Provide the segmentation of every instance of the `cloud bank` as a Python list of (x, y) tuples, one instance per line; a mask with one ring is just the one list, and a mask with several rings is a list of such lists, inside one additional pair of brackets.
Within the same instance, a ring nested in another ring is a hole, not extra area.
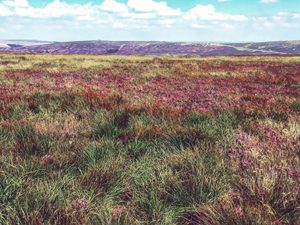
[[(266, 17), (250, 17), (240, 14), (231, 14), (219, 11), (211, 4), (204, 5), (198, 4), (186, 11), (169, 6), (166, 1), (143, 0), (128, 0), (126, 4), (115, 0), (105, 0), (98, 4), (89, 3), (81, 4), (73, 4), (64, 2), (60, 0), (54, 0), (44, 7), (34, 7), (26, 0), (4, 0), (0, 2), (0, 21), (3, 25), (1, 28), (2, 33), (23, 35), (26, 39), (26, 29), (31, 33), (30, 36), (45, 39), (46, 34), (51, 39), (86, 39), (90, 33), (90, 39), (97, 36), (103, 32), (99, 38), (122, 39), (132, 38), (130, 34), (135, 35), (133, 39), (155, 39), (176, 40), (180, 38), (186, 40), (196, 40), (198, 35), (200, 40), (206, 38), (215, 39), (213, 35), (216, 35), (220, 37), (220, 33), (224, 33), (223, 38), (226, 40), (234, 39), (232, 31), (241, 38), (241, 35), (245, 34), (251, 29), (256, 32), (265, 29), (273, 29), (277, 26), (277, 30), (291, 28), (300, 28), (300, 13), (279, 12), (275, 15)], [(60, 35), (54, 36), (52, 32), (58, 32), (59, 29), (64, 29)], [(262, 3), (273, 3), (277, 0), (261, 0)], [(121, 36), (117, 37), (113, 33), (118, 31)], [(78, 33), (78, 31), (87, 31), (84, 33)], [(218, 2), (227, 2), (223, 0), (218, 0)], [(44, 35), (38, 33), (43, 31)], [(74, 33), (79, 34), (74, 37)], [(148, 38), (145, 36), (151, 34)]]

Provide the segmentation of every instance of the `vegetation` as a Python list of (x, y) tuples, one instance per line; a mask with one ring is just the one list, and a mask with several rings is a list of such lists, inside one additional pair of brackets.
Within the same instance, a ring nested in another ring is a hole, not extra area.
[(73, 224), (162, 224), (183, 224), (187, 225), (234, 224), (300, 224), (300, 195), (300, 152), (299, 75), (300, 57), (209, 57), (205, 58), (169, 57), (69, 56), (0, 54), (0, 224)]

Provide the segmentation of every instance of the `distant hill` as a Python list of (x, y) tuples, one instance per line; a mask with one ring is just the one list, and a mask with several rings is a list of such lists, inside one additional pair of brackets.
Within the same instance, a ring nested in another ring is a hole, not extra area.
[(183, 55), (215, 56), (228, 55), (255, 55), (278, 54), (300, 54), (300, 41), (261, 42), (257, 43), (207, 43), (185, 42), (147, 42), (125, 41), (88, 41), (66, 42), (54, 42), (32, 41), (26, 41), (18, 40), (16, 41), (0, 41), (0, 52), (32, 53), (70, 54), (81, 54), (104, 55)]

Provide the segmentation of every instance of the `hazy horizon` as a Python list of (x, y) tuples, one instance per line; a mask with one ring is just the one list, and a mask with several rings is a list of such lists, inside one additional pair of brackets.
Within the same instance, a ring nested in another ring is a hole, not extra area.
[(91, 42), (95, 41), (112, 42), (161, 42), (180, 43), (180, 42), (187, 43), (218, 43), (222, 44), (231, 43), (259, 43), (278, 42), (296, 42), (300, 41), (300, 37), (299, 39), (283, 40), (263, 41), (238, 41), (234, 42), (226, 41), (228, 42), (220, 41), (175, 41), (157, 40), (159, 41), (153, 40), (112, 40), (96, 39), (92, 40), (92, 39), (72, 41), (72, 40), (59, 41), (49, 40), (21, 39), (0, 39), (0, 41), (23, 42), (49, 42), (56, 43), (75, 42)]

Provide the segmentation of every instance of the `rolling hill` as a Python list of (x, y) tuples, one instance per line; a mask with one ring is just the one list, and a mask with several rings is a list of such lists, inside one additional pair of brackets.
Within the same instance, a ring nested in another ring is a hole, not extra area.
[(189, 55), (210, 56), (233, 55), (247, 55), (286, 54), (291, 55), (300, 54), (300, 41), (288, 41), (249, 43), (208, 43), (186, 42), (147, 42), (125, 41), (87, 41), (65, 42), (54, 42), (32, 41), (25, 41), (20, 40), (16, 41), (0, 41), (0, 52), (32, 53), (68, 54), (81, 54), (104, 55)]

